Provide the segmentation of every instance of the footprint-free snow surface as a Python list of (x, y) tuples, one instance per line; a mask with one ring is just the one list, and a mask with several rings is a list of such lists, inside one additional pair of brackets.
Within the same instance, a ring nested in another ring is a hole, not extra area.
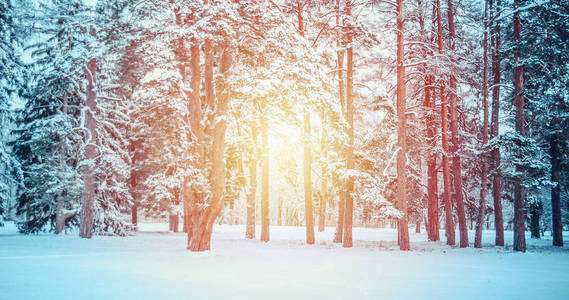
[(528, 238), (528, 253), (515, 253), (511, 251), (511, 232), (506, 232), (507, 247), (493, 247), (494, 235), (491, 231), (484, 232), (485, 247), (481, 249), (448, 247), (442, 242), (427, 242), (425, 234), (411, 233), (412, 252), (401, 252), (396, 245), (396, 230), (388, 229), (354, 228), (354, 247), (348, 249), (332, 242), (334, 228), (328, 228), (322, 233), (317, 233), (315, 245), (304, 245), (305, 229), (301, 227), (271, 227), (271, 239), (269, 243), (244, 239), (244, 226), (215, 226), (210, 252), (194, 253), (185, 250), (186, 238), (183, 233), (167, 233), (167, 224), (141, 224), (140, 232), (130, 237), (95, 237), (90, 240), (82, 239), (73, 234), (59, 236), (51, 235), (19, 235), (12, 224), (0, 229), (0, 299), (285, 299), (289, 300), (306, 299), (569, 299), (569, 248), (553, 248), (548, 237), (537, 240)]

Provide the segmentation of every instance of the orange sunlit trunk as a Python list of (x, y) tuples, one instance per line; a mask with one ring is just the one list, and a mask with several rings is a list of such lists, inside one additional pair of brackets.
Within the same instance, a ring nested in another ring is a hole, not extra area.
[[(344, 216), (345, 203), (346, 193), (344, 189), (340, 188), (339, 195), (337, 215), (337, 223), (334, 238), (334, 243), (342, 243), (343, 240)], [(344, 50), (338, 50), (337, 53), (338, 85), (339, 87), (339, 99), (342, 110), (342, 113), (345, 117), (345, 108), (344, 83), (343, 68)], [(336, 6), (335, 4), (336, 14), (336, 27), (340, 26), (340, 0), (336, 0)], [(338, 37), (336, 44), (338, 48), (342, 45), (341, 41), (342, 37)], [(342, 182), (342, 179), (339, 180)]]
[(403, 0), (397, 0), (397, 96), (398, 133), (397, 174), (397, 207), (403, 215), (398, 220), (397, 228), (398, 230), (398, 239), (400, 250), (410, 250), (408, 227), (408, 221), (406, 189), (406, 157), (407, 153), (406, 132), (406, 102), (405, 79), (404, 54), (404, 27), (403, 4)]

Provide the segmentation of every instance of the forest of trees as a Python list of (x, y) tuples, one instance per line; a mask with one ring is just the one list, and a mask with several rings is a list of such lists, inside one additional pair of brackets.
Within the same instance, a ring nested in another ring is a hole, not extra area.
[[(96, 235), (127, 235), (136, 231), (139, 213), (150, 218), (169, 218), (171, 230), (187, 232), (187, 248), (192, 251), (209, 250), (214, 223), (246, 224), (245, 238), (270, 241), (270, 225), (306, 226), (306, 244), (315, 244), (315, 231), (335, 230), (334, 242), (353, 247), (352, 227), (360, 226), (397, 228), (399, 249), (410, 250), (409, 230), (425, 228), (430, 241), (441, 241), (439, 230), (444, 230), (447, 245), (482, 247), (483, 243), (504, 246), (504, 231), (513, 230), (514, 251), (526, 251), (525, 231), (535, 238), (551, 233), (554, 246), (563, 246), (562, 229), (569, 227), (569, 3), (564, 0), (35, 0), (0, 0), (0, 224), (13, 220), (22, 233), (61, 232), (76, 229), (84, 239)], [(496, 231), (496, 241), (482, 241), (482, 230)], [(468, 230), (475, 230), (475, 241), (468, 240)]]

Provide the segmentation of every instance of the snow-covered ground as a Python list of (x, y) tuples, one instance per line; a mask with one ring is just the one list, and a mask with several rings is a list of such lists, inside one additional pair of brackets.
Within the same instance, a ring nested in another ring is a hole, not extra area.
[(553, 248), (548, 237), (539, 240), (529, 239), (528, 253), (515, 253), (511, 251), (511, 232), (505, 232), (509, 247), (503, 248), (490, 247), (495, 237), (491, 231), (484, 232), (485, 249), (466, 249), (452, 248), (440, 243), (426, 242), (426, 235), (411, 233), (412, 252), (400, 252), (396, 245), (396, 231), (389, 229), (354, 228), (354, 247), (349, 250), (331, 242), (334, 228), (326, 228), (326, 232), (316, 234), (316, 245), (304, 245), (305, 230), (300, 227), (271, 227), (271, 241), (265, 244), (257, 240), (245, 240), (243, 226), (215, 226), (211, 251), (196, 254), (185, 250), (186, 239), (184, 233), (167, 233), (167, 224), (141, 224), (141, 232), (131, 237), (95, 237), (90, 240), (81, 239), (74, 235), (17, 235), (12, 224), (0, 229), (0, 299), (290, 299), (553, 299), (569, 299), (569, 248)]

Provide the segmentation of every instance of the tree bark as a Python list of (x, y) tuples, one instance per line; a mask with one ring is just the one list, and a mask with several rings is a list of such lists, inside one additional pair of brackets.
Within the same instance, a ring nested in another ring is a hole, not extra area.
[[(435, 105), (434, 95), (432, 87), (434, 83), (434, 76), (426, 74), (429, 72), (425, 64), (425, 87), (424, 85), (425, 94), (424, 105), (427, 112), (425, 119), (425, 134), (427, 138), (431, 153), (427, 156), (427, 201), (428, 208), (427, 217), (425, 221), (426, 230), (430, 241), (439, 241), (439, 209), (438, 188), (438, 182), (436, 166), (437, 159), (435, 133), (436, 135), (435, 120), (433, 109)], [(419, 11), (421, 12), (419, 22), (422, 34), (426, 34), (424, 23), (423, 10), (423, 2), (418, 0)], [(425, 52), (424, 57), (426, 60), (428, 56), (434, 54), (425, 46)], [(433, 13), (433, 22), (436, 20)], [(433, 26), (437, 25), (433, 23)]]
[(314, 225), (313, 209), (312, 200), (312, 188), (311, 165), (312, 159), (311, 155), (310, 142), (310, 114), (305, 107), (304, 120), (304, 193), (306, 221), (306, 244), (314, 244), (315, 240)]
[(551, 188), (552, 216), (552, 224), (553, 246), (563, 246), (562, 226), (561, 203), (560, 175), (561, 169), (561, 162), (560, 160), (561, 156), (558, 137), (556, 133), (550, 135), (550, 139), (551, 172), (551, 181), (556, 184), (556, 185)]
[[(500, 53), (501, 41), (501, 33), (500, 22), (498, 19), (491, 29), (491, 40), (493, 45), (492, 50), (492, 65), (493, 81), (492, 96), (493, 100), (492, 104), (491, 127), (491, 137), (496, 138), (499, 134), (499, 121), (500, 99), (501, 69), (501, 57)], [(492, 194), (493, 198), (496, 238), (495, 242), (496, 246), (504, 246), (504, 232), (503, 217), (501, 195), (501, 190), (500, 149), (497, 148), (492, 151), (493, 173)], [(490, 19), (494, 19), (493, 0), (489, 1), (490, 8)], [(500, 13), (501, 1), (497, 0), (497, 12), (496, 17), (499, 17)]]
[(406, 190), (406, 157), (407, 153), (406, 132), (406, 102), (405, 79), (404, 54), (404, 27), (403, 4), (403, 0), (397, 0), (397, 96), (398, 132), (397, 175), (397, 207), (403, 215), (398, 220), (398, 238), (400, 250), (410, 250), (408, 227), (408, 220)]
[(261, 202), (262, 219), (261, 240), (267, 243), (269, 240), (269, 225), (270, 221), (269, 216), (269, 156), (267, 128), (267, 119), (263, 117), (261, 121), (262, 133), (262, 179)]
[(326, 210), (328, 198), (327, 200), (327, 181), (325, 178), (322, 183), (322, 195), (320, 199), (319, 215), (319, 219), (318, 232), (324, 232), (325, 230), (326, 216)]
[[(440, 241), (439, 232), (439, 208), (438, 189), (438, 185), (436, 165), (436, 155), (432, 154), (428, 162), (428, 217), (428, 233), (430, 241)], [(434, 141), (435, 137), (434, 135), (429, 138)]]
[[(489, 122), (488, 95), (488, 25), (487, 21), (488, 17), (488, 0), (485, 1), (484, 23), (483, 56), (483, 80), (482, 87), (483, 97), (482, 101), (483, 111), (483, 117), (482, 140), (483, 148), (484, 150), (488, 141), (488, 127)], [(482, 232), (485, 219), (486, 209), (486, 199), (488, 180), (488, 164), (486, 155), (482, 155), (481, 159), (482, 163), (480, 199), (476, 226), (474, 248), (482, 248)]]
[(247, 190), (247, 207), (246, 214), (247, 212), (246, 238), (253, 239), (255, 238), (255, 228), (256, 222), (255, 218), (256, 208), (256, 203), (255, 199), (256, 195), (257, 177), (257, 162), (256, 158), (257, 140), (257, 130), (253, 124), (252, 131), (252, 136), (254, 143), (254, 153), (251, 159), (249, 168), (250, 170), (250, 174), (249, 187)]
[[(449, 245), (455, 245), (455, 229), (453, 217), (453, 209), (450, 196), (451, 192), (450, 172), (448, 155), (449, 151), (448, 142), (448, 116), (446, 94), (444, 81), (441, 79), (440, 86), (441, 108), (441, 133), (443, 153), (442, 158), (443, 177), (444, 189), (443, 199), (445, 211), (445, 234), (447, 241), (445, 242)], [(439, 54), (443, 55), (442, 18), (440, 0), (436, 0), (437, 29), (438, 45)]]
[[(513, 33), (513, 40), (516, 48), (514, 51), (514, 89), (515, 123), (516, 131), (523, 137), (527, 136), (526, 130), (524, 104), (525, 101), (523, 93), (524, 85), (524, 74), (523, 65), (521, 65), (521, 51), (520, 47), (521, 31), (521, 19), (517, 10), (521, 4), (521, 0), (514, 0)], [(515, 179), (514, 196), (514, 238), (513, 249), (517, 251), (526, 252), (525, 229), (525, 211), (526, 189), (522, 184), (523, 176), (519, 176)], [(525, 174), (525, 168), (520, 165), (516, 165), (516, 174)]]
[(325, 129), (326, 127), (326, 114), (327, 113), (323, 112), (322, 119), (322, 124), (321, 147), (322, 155), (321, 164), (321, 175), (322, 179), (321, 190), (321, 194), (319, 206), (319, 215), (318, 232), (324, 232), (325, 228), (326, 212), (326, 207), (328, 199), (328, 181), (327, 158), (327, 145)]
[[(344, 208), (345, 210), (345, 192), (343, 188), (341, 188), (339, 193), (338, 210), (338, 214), (335, 234), (334, 239), (334, 243), (343, 243)], [(344, 51), (338, 49), (337, 54), (338, 83), (339, 87), (339, 99), (342, 110), (342, 114), (346, 115), (345, 114), (345, 107), (344, 84), (343, 67)], [(340, 10), (339, 6), (340, 0), (336, 0), (336, 6), (335, 4), (336, 14), (336, 26), (340, 26)], [(340, 44), (341, 39), (339, 36), (337, 39), (337, 46), (338, 48), (342, 45)], [(342, 184), (343, 187), (343, 181), (341, 180)]]
[[(430, 241), (437, 241), (440, 239), (439, 234), (439, 210), (438, 187), (437, 170), (436, 168), (437, 154), (431, 153), (428, 158), (427, 166), (428, 182), (427, 192), (428, 200), (428, 222), (427, 227), (428, 237)], [(432, 88), (429, 87), (433, 84), (433, 78), (429, 75), (426, 83), (425, 96), (426, 107), (429, 110), (427, 118), (427, 136), (428, 142), (432, 149), (436, 148), (435, 133), (435, 121), (431, 111), (435, 107), (434, 98), (431, 92)]]
[[(352, 39), (352, 28), (348, 28), (347, 38), (346, 36), (348, 46), (347, 51), (347, 63), (346, 86), (346, 120), (348, 124), (348, 146), (346, 154), (346, 167), (349, 172), (354, 169), (354, 157), (353, 153), (354, 149), (354, 123), (353, 119), (354, 115), (353, 92), (353, 75), (354, 71)], [(343, 247), (352, 247), (353, 202), (353, 176), (350, 174), (346, 179), (345, 209), (344, 214), (344, 230)], [(352, 3), (351, 0), (346, 0), (346, 15), (351, 16)]]
[[(85, 155), (87, 160), (94, 160), (97, 155), (96, 145), (97, 141), (96, 122), (93, 116), (96, 110), (96, 98), (95, 83), (96, 65), (97, 61), (94, 58), (90, 60), (85, 69), (88, 80), (87, 95), (86, 104), (88, 108), (85, 113), (85, 124), (90, 136), (85, 147)], [(81, 206), (80, 220), (81, 220), (79, 236), (83, 238), (91, 238), (93, 231), (93, 215), (95, 192), (93, 173), (93, 167), (90, 167), (85, 177), (84, 182), (86, 193)]]
[(345, 191), (340, 191), (339, 193), (338, 208), (338, 215), (337, 220), (336, 229), (334, 237), (334, 242), (337, 243), (342, 243), (343, 241), (343, 229), (344, 221), (345, 199)]
[[(460, 240), (459, 244), (461, 248), (468, 247), (468, 230), (466, 222), (466, 218), (464, 204), (461, 166), (460, 157), (457, 153), (460, 146), (460, 140), (458, 126), (457, 88), (456, 69), (453, 64), (453, 70), (450, 77), (450, 88), (449, 93), (451, 122), (450, 123), (451, 138), (452, 144), (451, 150), (452, 158), (452, 166), (454, 189), (454, 196), (456, 205), (459, 224)], [(454, 11), (453, 1), (451, 0), (447, 0), (448, 9), (447, 13), (449, 28), (449, 35), (450, 49), (453, 56), (454, 54), (456, 41), (455, 36)], [(452, 59), (454, 62), (454, 57)]]
[[(192, 211), (190, 215), (193, 219), (191, 224), (192, 228), (191, 233), (188, 231), (188, 249), (192, 251), (204, 251), (210, 249), (211, 236), (214, 221), (219, 215), (223, 206), (223, 195), (225, 188), (225, 179), (226, 171), (224, 158), (225, 150), (225, 137), (227, 126), (227, 114), (229, 97), (227, 77), (232, 64), (233, 56), (233, 50), (228, 39), (224, 43), (219, 70), (221, 74), (219, 83), (221, 94), (217, 98), (216, 109), (214, 117), (215, 123), (212, 132), (212, 140), (209, 157), (211, 162), (211, 170), (209, 175), (210, 191), (208, 206), (204, 208), (196, 204), (196, 200), (193, 201), (195, 205), (190, 206)], [(199, 87), (193, 90), (199, 95)], [(192, 43), (192, 49), (198, 43)], [(192, 61), (195, 56), (192, 53)]]
[[(307, 244), (314, 244), (314, 225), (312, 203), (312, 189), (311, 166), (312, 156), (311, 158), (310, 139), (310, 115), (306, 106), (304, 109), (304, 136), (303, 140), (304, 148), (304, 190), (305, 210), (306, 240)], [(301, 2), (297, 1), (297, 10), (298, 28), (300, 35), (304, 37), (303, 7)]]
[[(190, 41), (190, 72), (191, 70), (190, 85), (192, 91), (189, 96), (190, 125), (193, 133), (192, 140), (192, 153), (198, 157), (192, 167), (202, 170), (204, 167), (203, 128), (201, 124), (202, 116), (201, 104), (199, 88), (201, 78), (200, 65), (200, 58), (199, 45), (197, 39), (193, 38)], [(204, 251), (198, 249), (200, 244), (194, 241), (192, 246), (192, 240), (199, 238), (193, 235), (200, 228), (196, 228), (201, 225), (197, 218), (199, 215), (200, 206), (198, 202), (203, 198), (195, 187), (187, 187), (187, 183), (191, 180), (187, 177), (184, 181), (184, 209), (186, 212), (186, 217), (188, 244), (187, 248), (198, 247), (193, 251)], [(184, 48), (183, 41), (180, 41), (179, 48)], [(182, 78), (186, 78), (186, 74), (182, 74)]]
[[(188, 99), (188, 105), (190, 129), (189, 141), (191, 145), (188, 151), (197, 157), (192, 167), (200, 170), (204, 167), (203, 128), (201, 125), (202, 115), (199, 87), (201, 77), (200, 72), (200, 60), (199, 45), (196, 38), (190, 38), (190, 56), (187, 52), (187, 47), (183, 38), (178, 37), (176, 47), (176, 57), (180, 74), (184, 85), (187, 83), (188, 71), (187, 65), (189, 60), (189, 71), (191, 72), (190, 83), (191, 92), (184, 92)], [(198, 203), (202, 196), (195, 187), (188, 184), (193, 180), (188, 176), (184, 178), (180, 188), (180, 194), (183, 205), (183, 222), (184, 230), (187, 234), (187, 249), (190, 249), (190, 242), (198, 224), (196, 219)], [(175, 21), (177, 26), (182, 27), (185, 22), (179, 10), (180, 9), (174, 8)], [(174, 4), (174, 0), (170, 0), (170, 4)], [(170, 230), (173, 228), (170, 221)]]

